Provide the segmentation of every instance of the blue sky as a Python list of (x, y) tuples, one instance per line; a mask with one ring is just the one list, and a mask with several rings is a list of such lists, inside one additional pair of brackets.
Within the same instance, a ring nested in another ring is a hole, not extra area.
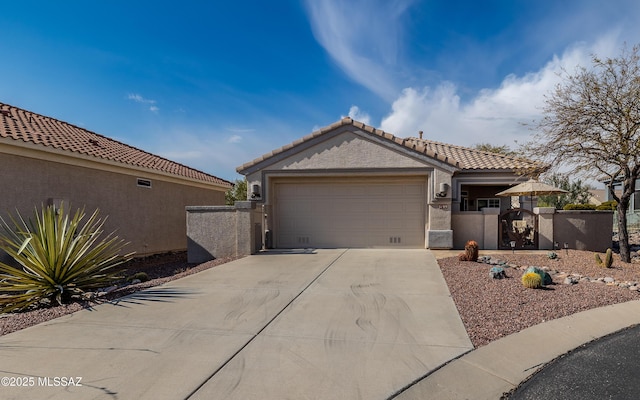
[(56, 2), (23, 0), (3, 3), (0, 15), (0, 49), (4, 56), (0, 66), (0, 101), (57, 118), (229, 180), (238, 178), (234, 168), (347, 115), (401, 137), (414, 136), (422, 129), (428, 139), (468, 146), (478, 143), (509, 144), (527, 141), (532, 133), (523, 123), (538, 119), (545, 94), (554, 87), (562, 68), (571, 73), (577, 65), (589, 66), (590, 55), (615, 56), (623, 44), (640, 44), (640, 3), (632, 0), (500, 1), (339, 0), (223, 1), (66, 1)]

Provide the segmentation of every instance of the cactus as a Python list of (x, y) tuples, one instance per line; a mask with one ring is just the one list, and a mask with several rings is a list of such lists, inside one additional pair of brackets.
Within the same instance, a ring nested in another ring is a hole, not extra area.
[(523, 275), (521, 279), (522, 283), (525, 287), (534, 289), (539, 288), (542, 286), (542, 279), (539, 274), (538, 274), (534, 272), (528, 272)]
[(598, 253), (594, 253), (594, 255), (595, 261), (598, 266), (603, 266), (603, 262), (599, 254)]
[(552, 279), (550, 275), (545, 271), (540, 268), (536, 267), (529, 267), (526, 271), (526, 273), (535, 273), (539, 275), (541, 279), (541, 285), (544, 286), (548, 285), (552, 283)]
[(613, 257), (611, 248), (608, 248), (605, 254), (604, 267), (606, 268), (610, 268), (612, 265), (613, 261)]
[(595, 258), (596, 264), (604, 268), (611, 268), (613, 262), (613, 258), (612, 249), (608, 248), (605, 254), (605, 260), (603, 261), (598, 253), (595, 253)]
[(473, 240), (469, 240), (465, 245), (465, 252), (461, 253), (460, 253), (458, 257), (460, 261), (471, 261), (476, 262), (478, 258), (478, 244), (477, 242)]

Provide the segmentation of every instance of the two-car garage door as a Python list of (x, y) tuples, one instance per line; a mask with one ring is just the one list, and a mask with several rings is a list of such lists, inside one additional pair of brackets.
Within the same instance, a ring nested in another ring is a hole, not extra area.
[(425, 178), (408, 178), (328, 179), (285, 180), (277, 181), (273, 184), (274, 194), (275, 246), (282, 248), (319, 247), (400, 247), (423, 248), (425, 229)]

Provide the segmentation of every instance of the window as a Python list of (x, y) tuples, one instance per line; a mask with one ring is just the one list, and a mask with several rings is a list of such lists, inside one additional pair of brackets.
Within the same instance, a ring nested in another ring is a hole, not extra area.
[(640, 191), (635, 191), (633, 197), (633, 210), (635, 211), (640, 210)]
[(481, 199), (477, 199), (477, 210), (479, 211), (483, 209), (488, 207), (491, 208), (500, 208), (500, 199), (498, 198), (479, 198)]
[(137, 186), (140, 187), (151, 188), (152, 186), (152, 181), (150, 180), (139, 178), (137, 180)]

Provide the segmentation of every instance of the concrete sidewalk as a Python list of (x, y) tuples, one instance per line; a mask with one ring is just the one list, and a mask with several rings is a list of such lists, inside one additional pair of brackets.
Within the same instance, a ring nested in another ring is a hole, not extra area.
[[(7, 399), (266, 399), (299, 398), (326, 399), (344, 398), (383, 399), (393, 395), (431, 370), (471, 349), (470, 342), (433, 255), (426, 250), (345, 250), (335, 249), (294, 254), (268, 253), (248, 257), (106, 304), (0, 337), (0, 374), (14, 383), (26, 383), (27, 387), (0, 387), (0, 398)], [(69, 385), (69, 380), (54, 379), (82, 377), (81, 387)]]
[[(503, 393), (510, 391), (550, 361), (584, 344), (596, 339), (640, 323), (640, 300), (637, 300), (586, 311), (531, 327), (491, 343), (468, 353), (437, 370), (394, 398), (400, 400), (421, 399), (448, 400), (477, 399), (499, 399)], [(587, 380), (591, 377), (586, 374), (582, 377)]]

